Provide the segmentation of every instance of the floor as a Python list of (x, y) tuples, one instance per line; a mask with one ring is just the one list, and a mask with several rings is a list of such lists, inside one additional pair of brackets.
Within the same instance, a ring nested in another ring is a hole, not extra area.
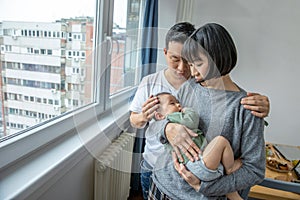
[(131, 190), (130, 193), (129, 198), (128, 196), (128, 200), (143, 200), (142, 192), (140, 189), (139, 191), (135, 190)]

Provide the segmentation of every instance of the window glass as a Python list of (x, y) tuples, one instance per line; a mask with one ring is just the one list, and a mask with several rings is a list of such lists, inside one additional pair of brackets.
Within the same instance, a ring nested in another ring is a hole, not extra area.
[[(93, 42), (96, 5), (96, 0), (86, 0), (83, 5), (82, 0), (60, 0), (44, 1), (26, 0), (22, 1), (14, 0), (1, 0), (0, 13), (0, 44), (1, 48), (0, 61), (0, 68), (2, 71), (0, 79), (0, 138), (4, 139), (8, 136), (16, 135), (26, 128), (35, 126), (52, 118), (94, 102), (93, 91), (93, 76), (94, 71), (92, 63), (92, 58), (86, 55), (93, 55), (94, 46)], [(86, 72), (82, 77), (80, 71)], [(75, 87), (68, 87), (68, 85), (74, 85)]]
[(140, 20), (141, 0), (115, 0), (114, 3), (113, 26), (112, 29), (112, 37), (111, 41), (112, 43), (110, 53), (111, 51), (111, 59), (110, 64), (111, 68), (110, 83), (110, 95), (112, 95), (131, 86), (135, 85), (135, 80), (139, 78), (136, 76), (137, 72), (138, 66), (137, 62), (138, 54), (137, 55), (138, 43), (139, 26)]

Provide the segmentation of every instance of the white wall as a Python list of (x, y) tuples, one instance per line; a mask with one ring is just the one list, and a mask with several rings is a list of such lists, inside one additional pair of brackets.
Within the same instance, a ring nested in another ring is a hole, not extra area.
[(163, 52), (163, 48), (165, 48), (165, 36), (168, 30), (172, 25), (176, 23), (176, 17), (177, 5), (180, 0), (159, 0), (159, 4), (158, 7), (159, 11), (158, 22), (158, 59), (157, 64), (158, 62), (157, 70), (160, 70), (164, 68), (166, 64), (165, 61), (164, 53)]
[[(265, 119), (269, 122), (269, 126), (265, 128), (265, 135), (266, 141), (280, 143), (295, 145), (299, 145), (300, 133), (299, 120), (300, 106), (297, 105), (300, 101), (300, 95), (297, 81), (300, 74), (299, 60), (300, 44), (300, 28), (299, 24), (300, 14), (299, 10), (300, 6), (300, 1), (294, 0), (254, 0), (250, 1), (228, 0), (195, 0), (195, 4), (193, 12), (192, 22), (198, 27), (208, 22), (216, 22), (225, 26), (229, 31), (235, 40), (238, 50), (238, 64), (236, 69), (232, 72), (232, 76), (236, 83), (248, 91), (254, 91), (268, 96), (271, 102), (271, 111), (269, 117)], [(160, 14), (159, 20), (162, 27), (169, 27), (176, 22), (174, 17), (172, 22), (171, 15), (166, 20), (165, 8), (160, 10)], [(172, 0), (162, 0), (161, 4), (170, 5), (176, 3)], [(158, 62), (165, 62), (162, 58)], [(170, 22), (174, 23), (172, 24), (166, 24)]]
[[(94, 195), (94, 158), (91, 156), (87, 156), (80, 161), (68, 171), (62, 177), (58, 178), (58, 175), (52, 177), (54, 183), (50, 187), (44, 188), (43, 187), (39, 188), (38, 192), (34, 193), (26, 199), (36, 199), (51, 200), (55, 199), (60, 200), (66, 199), (79, 200), (92, 200)], [(40, 192), (42, 190), (41, 194), (35, 194)]]

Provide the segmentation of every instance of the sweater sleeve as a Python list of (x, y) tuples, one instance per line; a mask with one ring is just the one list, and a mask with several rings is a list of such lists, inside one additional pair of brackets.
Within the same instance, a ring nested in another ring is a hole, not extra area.
[(149, 127), (148, 127), (147, 131), (152, 134), (155, 134), (155, 137), (157, 137), (157, 140), (164, 144), (168, 142), (165, 135), (165, 129), (167, 125), (169, 122), (169, 120), (165, 119), (162, 120), (153, 122), (154, 123), (149, 123)]
[(247, 189), (250, 187), (263, 181), (265, 172), (265, 145), (263, 131), (264, 129), (263, 120), (259, 118), (252, 116), (249, 111), (245, 119), (243, 125), (240, 141), (240, 156), (242, 160), (242, 166), (240, 169), (229, 175), (225, 175), (218, 179), (210, 182), (201, 182), (201, 186), (199, 192), (203, 193), (206, 196), (219, 196), (224, 195), (231, 192), (243, 190)]

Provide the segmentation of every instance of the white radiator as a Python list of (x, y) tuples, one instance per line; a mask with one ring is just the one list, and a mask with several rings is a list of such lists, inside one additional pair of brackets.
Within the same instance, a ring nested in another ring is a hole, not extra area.
[(95, 166), (95, 191), (94, 200), (127, 200), (129, 195), (130, 187), (131, 169), (133, 149), (135, 134), (129, 133), (122, 133), (119, 137), (112, 142), (100, 156), (96, 159)]

